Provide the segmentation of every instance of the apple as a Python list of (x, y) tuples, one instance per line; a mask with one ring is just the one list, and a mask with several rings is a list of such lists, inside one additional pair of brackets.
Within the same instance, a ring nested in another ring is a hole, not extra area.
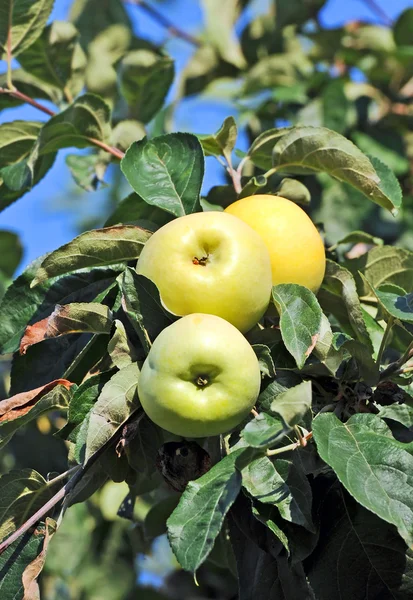
[(273, 285), (284, 283), (295, 283), (305, 286), (314, 292), (318, 291), (324, 276), (326, 261), (323, 241), (318, 231), (309, 217), (296, 203), (279, 196), (257, 194), (237, 201), (226, 208), (225, 212), (241, 219), (256, 231), (263, 239), (269, 252), (271, 260)]
[(136, 267), (137, 272), (152, 280), (158, 287), (162, 301), (169, 311), (180, 316), (198, 312), (212, 314), (222, 317), (243, 332), (248, 331), (258, 322), (265, 312), (269, 304), (272, 284), (270, 258), (264, 243), (258, 234), (241, 220), (223, 212), (212, 211), (183, 216), (168, 223), (155, 232), (144, 246)]
[(138, 382), (139, 399), (145, 412), (153, 422), (169, 432), (188, 438), (211, 436), (228, 432), (240, 423), (248, 414), (254, 405), (259, 394), (261, 378), (258, 360), (252, 348), (240, 331), (223, 319), (214, 315), (197, 313), (185, 316), (163, 330), (155, 340), (143, 365)]

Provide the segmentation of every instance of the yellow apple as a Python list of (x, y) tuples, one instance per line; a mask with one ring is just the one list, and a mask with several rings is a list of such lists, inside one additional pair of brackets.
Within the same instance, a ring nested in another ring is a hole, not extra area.
[(212, 314), (222, 317), (244, 333), (255, 325), (264, 314), (269, 304), (271, 289), (271, 268), (269, 254), (260, 236), (251, 228), (240, 220), (223, 212), (212, 211), (183, 216), (168, 223), (155, 232), (145, 245), (138, 261), (136, 271), (154, 282), (158, 287), (163, 303), (172, 313), (181, 316), (197, 312)]
[(324, 246), (321, 236), (307, 214), (295, 203), (282, 197), (270, 195), (261, 195), (257, 194), (237, 201), (226, 208), (225, 212), (239, 218), (255, 230), (263, 239), (269, 252), (271, 260), (273, 285), (284, 283), (296, 283), (309, 288), (314, 292), (318, 291), (324, 276), (326, 260)]
[(155, 340), (141, 370), (138, 383), (139, 398), (145, 412), (156, 424), (172, 433), (186, 437), (200, 437), (216, 435), (230, 431), (246, 417), (255, 403), (259, 393), (261, 380), (258, 360), (251, 346), (240, 332), (231, 324), (217, 316), (199, 313), (185, 316), (163, 330)]

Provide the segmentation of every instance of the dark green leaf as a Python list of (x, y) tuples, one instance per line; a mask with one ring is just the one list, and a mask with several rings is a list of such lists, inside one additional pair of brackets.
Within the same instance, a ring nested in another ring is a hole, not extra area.
[(57, 433), (61, 437), (75, 443), (77, 434), (82, 423), (85, 420), (86, 416), (98, 398), (104, 385), (109, 381), (113, 373), (109, 371), (87, 378), (74, 392), (68, 408), (67, 424)]
[(202, 149), (199, 141), (193, 134), (175, 133), (157, 137), (151, 140), (145, 139), (131, 145), (121, 163), (122, 170), (132, 187), (143, 200), (149, 204), (156, 206), (178, 217), (195, 212), (200, 211), (199, 197), (204, 171), (204, 161)]
[(45, 26), (53, 7), (53, 0), (2, 0), (0, 7), (0, 60), (6, 60), (7, 56), (7, 47), (9, 47), (12, 55), (16, 56), (31, 45), (40, 35)]
[(393, 404), (388, 406), (384, 406), (379, 412), (379, 416), (384, 419), (390, 419), (398, 422), (409, 428), (413, 428), (413, 406), (405, 404)]
[(151, 540), (167, 532), (166, 522), (177, 505), (180, 497), (177, 494), (172, 496), (168, 496), (153, 506), (145, 517), (144, 525), (145, 537)]
[(4, 230), (0, 230), (0, 271), (7, 277), (11, 278), (22, 258), (23, 250), (18, 235), (12, 232)]
[(241, 488), (241, 476), (235, 464), (239, 451), (224, 458), (202, 477), (189, 483), (181, 497), (179, 504), (167, 521), (168, 535), (172, 549), (178, 561), (185, 570), (195, 572), (204, 561), (210, 552), (228, 511), (235, 500)]
[(324, 126), (341, 134), (345, 132), (347, 128), (347, 112), (350, 106), (350, 103), (345, 94), (345, 84), (343, 80), (335, 79), (328, 84), (324, 90), (322, 95), (323, 111), (323, 122)]
[(28, 267), (9, 287), (0, 305), (0, 318), (2, 325), (0, 332), (0, 344), (2, 353), (14, 352), (18, 347), (21, 337), (27, 324), (36, 322), (51, 314), (56, 304), (66, 304), (79, 301), (88, 302), (99, 301), (100, 295), (112, 285), (119, 271), (102, 268), (97, 268), (88, 272), (78, 273), (64, 277), (59, 277), (43, 282), (34, 288), (29, 287), (41, 260), (40, 259)]
[(60, 21), (56, 21), (44, 29), (40, 37), (27, 49), (19, 56), (19, 62), (26, 72), (52, 86), (62, 89), (66, 87), (70, 79), (72, 72), (72, 65), (77, 42), (78, 34), (77, 30), (70, 22)]
[(325, 172), (339, 180), (347, 183), (361, 192), (369, 199), (392, 212), (396, 212), (400, 208), (402, 199), (399, 184), (390, 170), (376, 159), (371, 160), (367, 157), (351, 142), (339, 134), (325, 128), (306, 126), (269, 131), (256, 141), (250, 149), (249, 156), (260, 167), (263, 161), (261, 157), (264, 155), (265, 168), (271, 168), (268, 164), (270, 156), (268, 152), (272, 150), (272, 165), (277, 171), (297, 173)]
[(258, 358), (260, 366), (261, 373), (266, 376), (271, 377), (275, 377), (276, 373), (274, 363), (271, 354), (270, 348), (263, 344), (254, 344), (252, 347)]
[(243, 485), (252, 496), (263, 503), (275, 505), (284, 519), (305, 527), (311, 531), (314, 531), (311, 515), (311, 489), (304, 473), (298, 469), (291, 461), (281, 459), (272, 461), (266, 456), (257, 458), (251, 462), (242, 471), (242, 479)]
[(309, 19), (317, 16), (318, 12), (322, 8), (326, 1), (327, 0), (290, 0), (288, 3), (283, 0), (276, 0), (275, 4), (276, 6), (276, 20), (277, 28), (281, 29), (287, 25), (292, 24), (296, 25), (304, 23)]
[(12, 544), (0, 555), (0, 571), (2, 575), (0, 581), (0, 593), (5, 600), (19, 600), (23, 597), (24, 591), (22, 577), (26, 569), (36, 558), (43, 549), (45, 535), (45, 531), (43, 527), (38, 527), (33, 532), (29, 532)]
[(121, 285), (123, 300), (123, 307), (130, 321), (137, 333), (144, 348), (149, 351), (152, 343), (158, 334), (174, 320), (174, 316), (169, 313), (163, 305), (160, 298), (159, 292), (154, 283), (144, 276), (136, 273), (134, 269), (128, 267), (123, 274)]
[(132, 193), (118, 204), (113, 214), (106, 220), (105, 227), (121, 224), (132, 224), (146, 229), (150, 231), (154, 231), (168, 222), (173, 218), (171, 214), (157, 207), (147, 203), (135, 193)]
[(102, 4), (100, 0), (76, 0), (71, 6), (70, 15), (70, 20), (75, 24), (81, 35), (81, 43), (85, 48), (104, 30), (110, 26), (116, 25), (116, 38), (120, 38), (123, 30), (130, 34), (131, 23), (124, 5), (121, 0), (111, 0), (111, 2)]
[(321, 414), (313, 422), (313, 432), (320, 456), (333, 468), (341, 482), (360, 504), (373, 512), (386, 521), (396, 526), (400, 534), (411, 547), (413, 540), (413, 480), (410, 475), (413, 467), (413, 457), (407, 450), (408, 445), (396, 441), (391, 435), (390, 430), (384, 432), (381, 426), (382, 420), (374, 415), (354, 415), (347, 423), (343, 423), (333, 414)]
[(384, 284), (395, 284), (402, 288), (408, 292), (413, 292), (413, 252), (400, 248), (388, 246), (374, 248), (359, 258), (347, 261), (345, 264), (351, 271), (355, 277), (360, 296), (376, 299), (369, 285), (361, 280), (358, 271), (362, 273), (368, 281), (373, 287), (378, 288)]
[(412, 39), (411, 35), (413, 24), (413, 8), (406, 8), (399, 16), (395, 23), (393, 28), (394, 36), (395, 41), (398, 46), (407, 46), (412, 45)]
[(278, 415), (287, 423), (289, 427), (292, 427), (301, 421), (305, 414), (310, 410), (312, 401), (312, 388), (311, 381), (302, 381), (301, 383), (277, 395), (271, 404), (271, 411)]
[(55, 152), (60, 149), (69, 147), (84, 148), (92, 145), (91, 138), (103, 142), (109, 142), (110, 136), (110, 110), (107, 104), (99, 97), (92, 94), (85, 94), (77, 99), (65, 110), (50, 118), (40, 132), (38, 143), (38, 151), (40, 155)]
[(134, 117), (145, 123), (149, 122), (157, 112), (161, 109), (174, 77), (174, 63), (170, 57), (160, 55), (148, 49), (140, 49), (127, 53), (120, 63), (120, 90), (131, 110)]
[(90, 419), (87, 431), (85, 455), (85, 462), (87, 462), (92, 455), (103, 446), (129, 417), (129, 416), (139, 408), (139, 402), (137, 394), (137, 385), (139, 374), (139, 369), (135, 362), (115, 374), (104, 386), (98, 399), (91, 409), (90, 415)]
[(280, 315), (280, 324), (281, 334), (285, 345), (296, 361), (298, 368), (302, 368), (314, 348), (320, 332), (322, 316), (322, 311), (314, 294), (308, 289), (302, 286), (295, 284), (280, 284), (273, 287), (272, 294), (274, 302)]
[[(347, 598), (353, 600), (375, 600), (379, 598), (393, 598), (399, 600), (407, 600), (413, 592), (412, 576), (413, 572), (413, 554), (398, 535), (396, 529), (365, 509), (353, 500), (336, 482), (324, 496), (319, 512), (321, 520), (321, 530), (318, 544), (306, 565), (307, 575), (318, 600), (330, 600), (334, 598)], [(350, 571), (352, 576), (347, 576)]]
[(125, 451), (130, 465), (134, 470), (147, 476), (150, 477), (154, 474), (158, 450), (159, 450), (163, 443), (163, 439), (162, 430), (153, 423), (148, 417), (144, 416), (139, 421), (136, 433), (128, 442), (125, 447)]
[(31, 288), (55, 276), (65, 274), (81, 268), (100, 266), (137, 259), (144, 244), (150, 237), (150, 232), (135, 226), (113, 226), (86, 232), (48, 255), (43, 261), (31, 283)]
[(413, 323), (413, 292), (405, 295), (400, 295), (387, 290), (385, 285), (384, 287), (376, 289), (374, 291), (380, 303), (391, 316), (404, 322)]
[[(16, 69), (12, 71), (12, 82), (21, 93), (34, 99), (44, 99), (58, 105), (62, 100), (63, 95), (61, 90), (47, 82), (42, 81), (21, 69)], [(0, 109), (15, 107), (25, 103), (23, 99), (13, 97), (9, 94), (0, 94)], [(0, 74), (0, 87), (7, 88), (7, 73)]]
[(340, 322), (344, 325), (348, 323), (358, 340), (369, 349), (372, 349), (371, 341), (366, 326), (357, 292), (355, 281), (351, 273), (345, 267), (327, 259), (326, 266), (326, 270), (322, 286), (319, 295), (321, 305), (326, 312), (330, 312), (335, 315)]
[(47, 486), (47, 482), (40, 474), (33, 470), (29, 469), (13, 470), (6, 474), (0, 477), (0, 540), (5, 539), (17, 529), (33, 514), (51, 498), (54, 492), (51, 486)]
[(257, 448), (266, 448), (275, 445), (283, 439), (290, 429), (283, 420), (279, 418), (275, 418), (267, 413), (262, 412), (245, 426), (241, 433), (242, 437), (249, 446)]

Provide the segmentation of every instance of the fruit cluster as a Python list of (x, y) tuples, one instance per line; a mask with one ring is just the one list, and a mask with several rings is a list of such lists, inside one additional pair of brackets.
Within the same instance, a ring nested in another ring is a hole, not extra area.
[(267, 195), (256, 195), (236, 201), (223, 212), (195, 213), (175, 219), (157, 230), (146, 244), (138, 261), (137, 272), (152, 280), (158, 287), (162, 301), (168, 310), (181, 318), (162, 331), (155, 341), (143, 366), (138, 383), (140, 400), (145, 411), (155, 423), (172, 433), (186, 437), (202, 437), (220, 434), (231, 430), (246, 417), (254, 405), (259, 394), (261, 379), (258, 359), (243, 334), (257, 324), (267, 310), (270, 301), (272, 285), (283, 283), (299, 283), (317, 292), (323, 278), (325, 266), (324, 245), (316, 228), (303, 210), (288, 199)]

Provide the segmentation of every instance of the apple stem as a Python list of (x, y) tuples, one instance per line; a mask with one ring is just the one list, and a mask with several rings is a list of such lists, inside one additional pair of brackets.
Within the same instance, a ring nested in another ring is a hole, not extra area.
[(208, 256), (205, 256), (199, 259), (196, 257), (194, 257), (192, 261), (194, 265), (206, 266), (208, 260)]
[(259, 414), (255, 409), (256, 408), (252, 408), (251, 410), (251, 414), (256, 418), (260, 415)]
[(208, 383), (208, 379), (204, 376), (200, 375), (200, 377), (199, 375), (196, 381), (196, 384), (200, 387), (205, 387)]
[(299, 440), (289, 445), (271, 450), (267, 450), (266, 455), (270, 457), (285, 452), (294, 450), (300, 447), (304, 447), (307, 445), (307, 441), (313, 437), (313, 432), (307, 432), (307, 435), (301, 436)]

